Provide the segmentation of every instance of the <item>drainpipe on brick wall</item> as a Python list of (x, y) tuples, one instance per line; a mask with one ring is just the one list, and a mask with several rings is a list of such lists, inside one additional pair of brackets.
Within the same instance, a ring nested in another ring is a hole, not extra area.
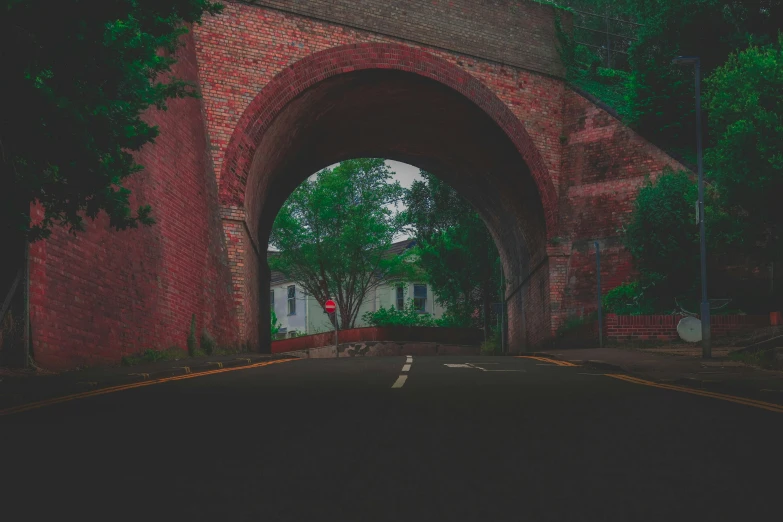
[(25, 252), (24, 269), (25, 273), (24, 282), (24, 321), (22, 365), (23, 368), (28, 368), (30, 360), (30, 331), (31, 327), (30, 320), (30, 301), (29, 297), (30, 281), (30, 269), (29, 242), (25, 241)]

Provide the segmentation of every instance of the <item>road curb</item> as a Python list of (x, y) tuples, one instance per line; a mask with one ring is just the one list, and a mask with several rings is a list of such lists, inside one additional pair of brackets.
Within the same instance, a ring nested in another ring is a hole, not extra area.
[(66, 383), (62, 383), (48, 388), (48, 392), (41, 394), (35, 393), (31, 397), (23, 391), (5, 394), (14, 397), (13, 401), (0, 403), (0, 411), (11, 409), (38, 402), (50, 400), (108, 389), (122, 387), (179, 376), (207, 374), (216, 370), (249, 367), (273, 361), (296, 359), (296, 357), (280, 354), (265, 355), (265, 356), (238, 357), (234, 359), (225, 361), (210, 361), (200, 362), (196, 365), (187, 365), (188, 360), (175, 361), (183, 366), (165, 368), (154, 371), (133, 371), (133, 367), (127, 367), (128, 373), (111, 375), (102, 377), (95, 376), (90, 380)]
[(209, 361), (193, 365), (188, 365), (186, 360), (182, 361), (182, 366), (147, 372), (138, 371), (134, 373), (132, 367), (128, 367), (129, 373), (125, 375), (114, 376), (108, 379), (99, 381), (96, 384), (95, 389), (159, 379), (183, 375), (194, 374), (198, 374), (225, 368), (232, 368), (246, 366), (266, 361), (297, 358), (283, 354), (273, 354), (272, 356), (264, 357), (237, 357), (236, 359), (227, 361)]

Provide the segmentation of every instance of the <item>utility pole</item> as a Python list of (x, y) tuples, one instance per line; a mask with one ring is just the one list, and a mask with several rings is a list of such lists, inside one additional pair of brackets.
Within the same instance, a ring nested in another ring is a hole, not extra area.
[(702, 355), (705, 360), (711, 358), (710, 306), (707, 297), (706, 243), (704, 197), (704, 187), (702, 153), (702, 130), (700, 86), (700, 58), (696, 56), (679, 56), (672, 61), (673, 64), (693, 64), (695, 69), (696, 128), (698, 183), (699, 228), (700, 236), (701, 296)]

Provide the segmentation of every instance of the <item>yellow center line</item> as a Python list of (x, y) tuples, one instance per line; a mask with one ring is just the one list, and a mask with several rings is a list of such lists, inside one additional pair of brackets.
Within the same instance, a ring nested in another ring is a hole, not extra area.
[(514, 356), (517, 358), (521, 358), (532, 359), (548, 363), (554, 364), (559, 366), (574, 367), (579, 366), (570, 362), (558, 360), (543, 357), (535, 356)]
[(151, 380), (123, 385), (116, 386), (49, 399), (8, 408), (0, 411), (0, 416), (17, 413), (73, 400), (106, 394), (150, 385), (228, 372), (232, 371), (243, 370), (298, 360), (300, 359), (280, 359), (278, 360), (262, 362), (239, 367), (225, 368), (196, 373), (189, 373), (182, 375)]
[(711, 392), (680, 386), (658, 383), (620, 374), (605, 374), (606, 376), (633, 383), (664, 389), (692, 394), (736, 403), (763, 409), (774, 412), (783, 413), (783, 405), (775, 404), (757, 400), (723, 394), (714, 392)]

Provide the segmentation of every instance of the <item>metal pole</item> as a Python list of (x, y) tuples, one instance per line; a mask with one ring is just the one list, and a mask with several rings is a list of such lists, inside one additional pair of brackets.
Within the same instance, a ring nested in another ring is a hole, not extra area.
[(600, 246), (598, 242), (599, 241), (595, 241), (596, 255), (596, 259), (597, 287), (598, 321), (599, 341), (599, 345), (602, 349), (603, 346), (602, 329), (602, 299), (601, 284), (600, 261)]
[(711, 358), (711, 343), (710, 310), (707, 295), (706, 241), (704, 197), (704, 186), (702, 156), (702, 143), (700, 85), (700, 59), (696, 58), (695, 63), (696, 117), (697, 121), (697, 157), (699, 210), (701, 281), (701, 316), (702, 338), (703, 358), (707, 359)]
[(339, 358), (339, 346), (338, 327), (338, 323), (337, 312), (335, 309), (334, 316), (335, 338), (336, 359), (337, 358)]

